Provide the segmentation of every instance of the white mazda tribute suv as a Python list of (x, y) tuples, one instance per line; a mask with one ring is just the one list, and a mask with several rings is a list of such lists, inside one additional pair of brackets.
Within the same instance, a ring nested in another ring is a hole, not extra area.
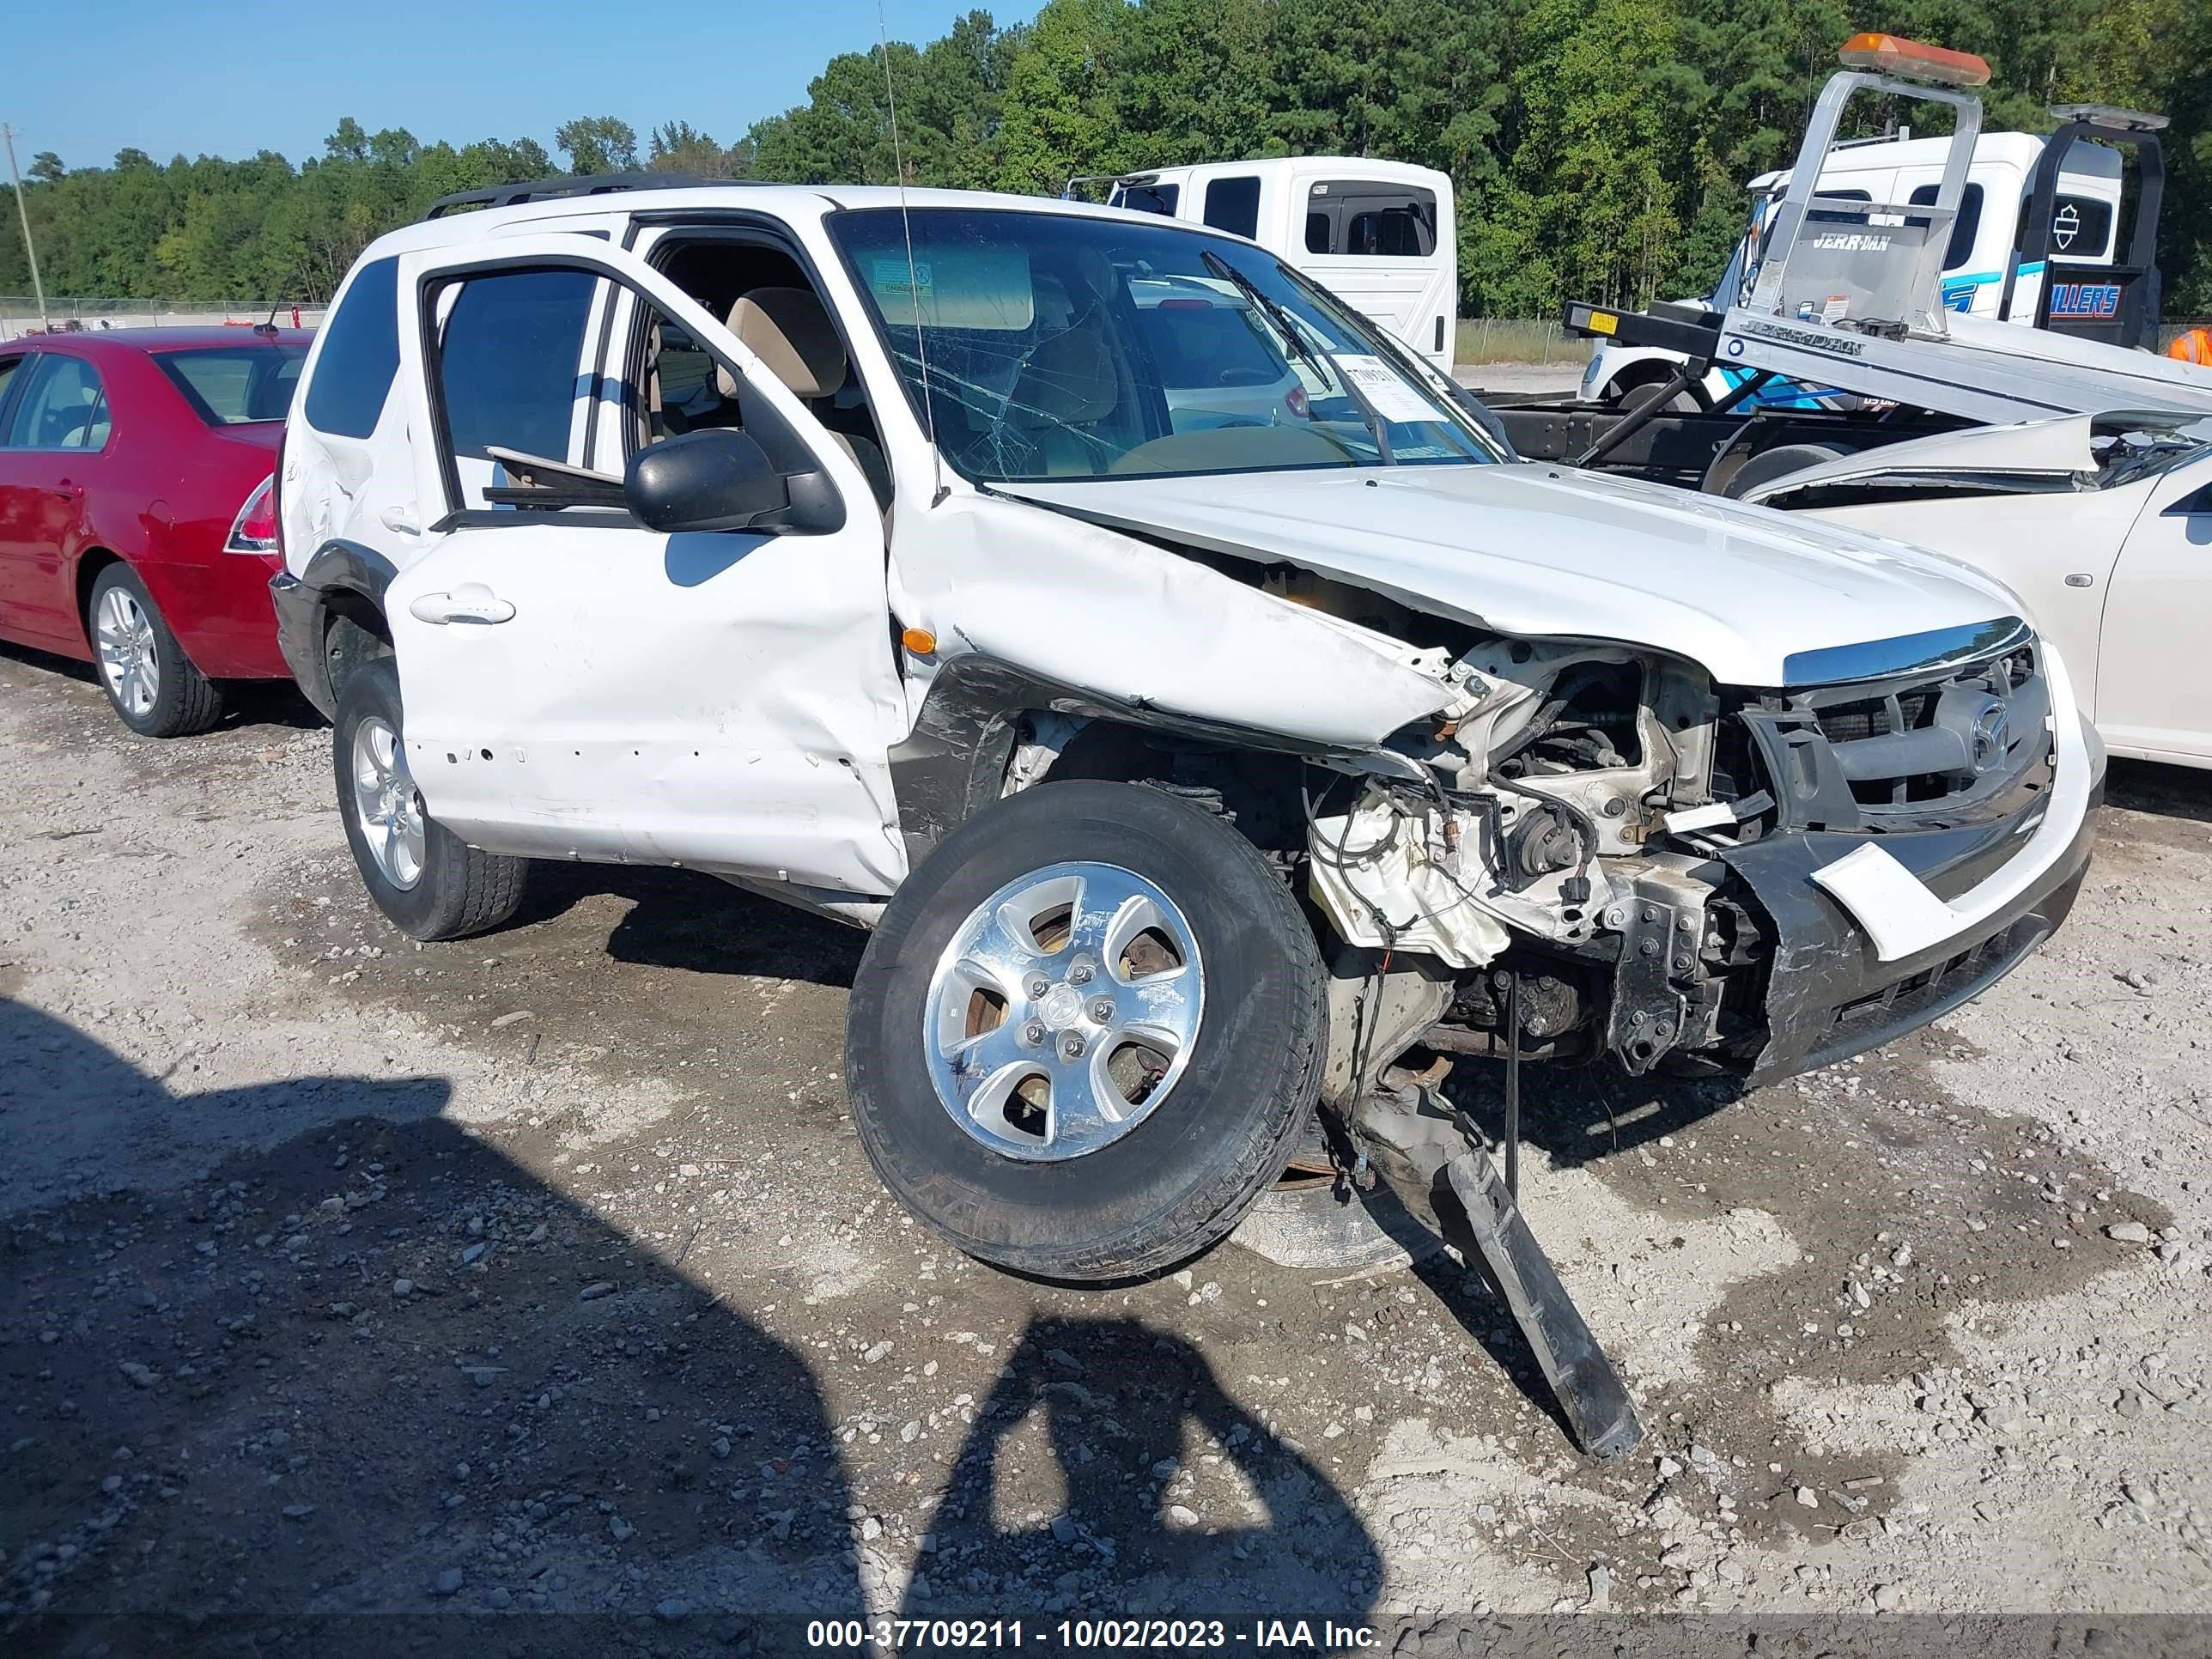
[(1212, 1243), (1279, 1172), (1321, 1104), (1346, 1123), (1409, 1048), (1726, 1072), (1757, 1083), (1891, 1040), (1990, 986), (2061, 922), (2083, 877), (2103, 764), (2061, 663), (1990, 578), (1893, 542), (1718, 500), (1516, 460), (1445, 381), (1270, 253), (1206, 228), (1060, 202), (937, 191), (727, 185), (616, 191), (558, 180), (454, 200), (366, 250), (307, 359), (280, 464), (282, 638), (301, 685), (334, 722), (337, 802), (368, 890), (398, 928), (428, 940), (499, 926), (537, 858), (684, 866), (874, 930), (850, 996), (847, 1080), (861, 1139), (897, 1197), (961, 1249), (1017, 1270), (1095, 1281), (1158, 1268)]

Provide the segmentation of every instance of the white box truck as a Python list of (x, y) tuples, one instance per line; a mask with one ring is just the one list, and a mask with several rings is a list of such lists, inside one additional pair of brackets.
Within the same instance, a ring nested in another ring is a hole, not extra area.
[(1319, 283), (1448, 376), (1452, 369), (1457, 313), (1457, 279), (1454, 197), (1449, 176), (1435, 169), (1373, 158), (1302, 156), (1170, 167), (1125, 174), (1109, 180), (1071, 180), (1070, 190), (1083, 183), (1108, 183), (1107, 204), (1206, 225), (1249, 237)]

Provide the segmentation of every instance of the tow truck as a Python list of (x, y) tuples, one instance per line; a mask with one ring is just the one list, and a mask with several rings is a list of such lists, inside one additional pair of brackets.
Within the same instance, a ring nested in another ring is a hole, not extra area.
[[(1787, 186), (1771, 212), (1763, 258), (1747, 261), (1736, 289), (1713, 296), (1725, 307), (1660, 304), (1639, 312), (1576, 301), (1564, 308), (1565, 326), (1589, 338), (1679, 353), (1681, 368), (1655, 397), (1626, 411), (1577, 401), (1490, 401), (1522, 456), (1618, 471), (1733, 497), (1802, 469), (1884, 444), (1957, 428), (2124, 409), (2212, 413), (2212, 373), (2142, 350), (2155, 329), (2159, 280), (2153, 243), (2163, 176), (2158, 118), (2099, 106), (2069, 106), (2039, 161), (2022, 246), (2010, 258), (1996, 318), (1956, 313), (1946, 306), (1942, 266), (1978, 136), (1989, 64), (1978, 57), (1885, 34), (1863, 33), (1848, 40), (1813, 112)], [(1934, 202), (1854, 201), (1817, 191), (1824, 161), (1837, 146), (1849, 102), (1861, 94), (1948, 106), (1956, 124)], [(2106, 143), (2135, 153), (2138, 200), (2124, 258), (2087, 281), (2024, 281), (2047, 264), (2055, 191), (2069, 153), (2083, 143)], [(1762, 396), (1788, 384), (1826, 388), (1820, 407)], [(1731, 390), (1715, 398), (1706, 383), (1716, 368), (1730, 373)], [(2014, 306), (2033, 306), (2038, 327), (2024, 329), (2008, 319)]]

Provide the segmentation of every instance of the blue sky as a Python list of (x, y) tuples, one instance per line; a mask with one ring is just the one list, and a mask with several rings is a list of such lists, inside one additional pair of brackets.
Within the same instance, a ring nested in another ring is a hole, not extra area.
[[(420, 140), (534, 137), (550, 149), (553, 128), (573, 115), (615, 114), (644, 132), (663, 119), (685, 119), (726, 144), (757, 118), (804, 100), (807, 82), (836, 52), (868, 49), (878, 39), (878, 0), (657, 0), (643, 5), (541, 0), (498, 5), (394, 0), (371, 6), (247, 3), (236, 0), (85, 0), (41, 26), (40, 49), (19, 55), (0, 85), (0, 118), (15, 127), (19, 159), (52, 149), (70, 166), (105, 165), (119, 148), (137, 147), (163, 162), (178, 152), (239, 157), (271, 148), (295, 162), (316, 153), (340, 116), (351, 113), (369, 131), (404, 126)], [(951, 0), (881, 0), (890, 37), (923, 42), (939, 36), (969, 6)], [(1038, 0), (983, 6), (1002, 23), (1033, 16)]]

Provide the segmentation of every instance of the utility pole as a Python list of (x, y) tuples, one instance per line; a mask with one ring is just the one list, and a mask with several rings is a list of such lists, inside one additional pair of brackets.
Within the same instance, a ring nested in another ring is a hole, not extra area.
[(21, 219), (25, 246), (42, 332), (51, 331), (28, 219), (27, 202), (13, 145), (12, 129), (0, 123), (0, 141), (4, 143)]

